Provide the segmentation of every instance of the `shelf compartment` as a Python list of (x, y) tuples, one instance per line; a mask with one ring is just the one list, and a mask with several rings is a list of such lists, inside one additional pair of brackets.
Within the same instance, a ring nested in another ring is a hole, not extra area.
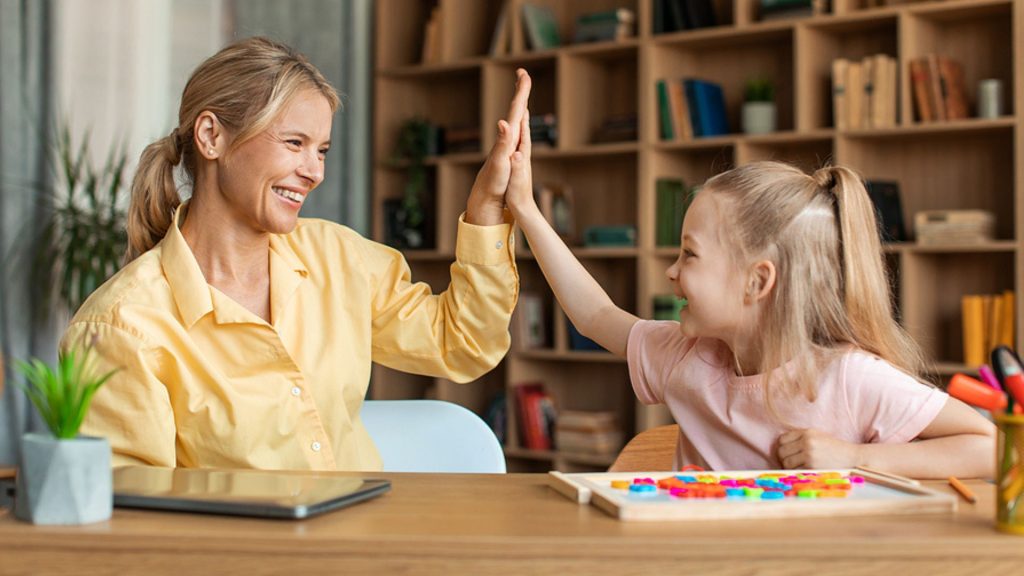
[(481, 110), (480, 70), (475, 68), (434, 77), (404, 76), (397, 77), (379, 76), (376, 80), (376, 106), (389, 110), (390, 114), (376, 114), (374, 119), (375, 141), (375, 157), (379, 159), (391, 158), (402, 124), (413, 118), (429, 118), (431, 122), (445, 128), (460, 127), (475, 127), (480, 130)]
[(622, 225), (637, 226), (637, 205), (635, 193), (637, 178), (637, 158), (633, 153), (624, 155), (572, 157), (533, 158), (533, 180), (535, 187), (549, 183), (568, 186), (572, 191), (574, 227), (576, 232), (567, 242), (572, 246), (582, 245), (583, 232), (590, 226), (617, 226)]
[(917, 122), (912, 102), (913, 94), (908, 69), (910, 60), (933, 53), (951, 57), (962, 64), (969, 114), (976, 114), (978, 84), (980, 80), (992, 78), (1001, 80), (1003, 89), (1003, 114), (1013, 115), (1015, 98), (1012, 97), (1014, 84), (1013, 53), (1013, 4), (1006, 2), (976, 4), (959, 2), (946, 5), (924, 5), (913, 10), (903, 21), (902, 34), (904, 41), (900, 47), (904, 57), (901, 63), (902, 77), (902, 100), (905, 124)]
[[(631, 10), (637, 18), (641, 17), (639, 6), (640, 0), (593, 0), (586, 2), (567, 2), (563, 0), (509, 0), (509, 5), (514, 11), (514, 16), (512, 24), (512, 50), (515, 55), (529, 51), (526, 27), (522, 15), (522, 5), (527, 4), (544, 7), (551, 10), (557, 26), (561, 43), (560, 50), (569, 47), (584, 46), (588, 44), (573, 44), (576, 20), (580, 16), (584, 14), (625, 8)], [(553, 53), (554, 49), (546, 49), (541, 53)], [(638, 21), (635, 27), (637, 33), (640, 26)]]
[(884, 137), (866, 138), (840, 137), (837, 143), (837, 155), (840, 164), (854, 168), (867, 180), (893, 180), (899, 183), (901, 201), (908, 233), (913, 237), (913, 218), (918, 211), (941, 209), (981, 209), (991, 211), (996, 219), (995, 238), (1002, 240), (1015, 239), (1014, 208), (1014, 133), (1006, 127), (993, 130), (942, 132), (892, 132)]
[(723, 37), (714, 36), (685, 38), (672, 42), (658, 42), (651, 48), (648, 62), (650, 85), (645, 87), (644, 93), (649, 113), (645, 114), (643, 133), (654, 142), (658, 137), (658, 104), (655, 83), (660, 80), (678, 80), (684, 78), (698, 78), (721, 85), (724, 97), (726, 118), (730, 134), (740, 133), (740, 119), (745, 85), (751, 78), (766, 78), (775, 86), (775, 102), (777, 106), (777, 129), (782, 132), (794, 129), (793, 104), (793, 28), (780, 28), (733, 34)]
[[(559, 147), (572, 148), (593, 145), (606, 145), (613, 142), (598, 143), (599, 131), (603, 122), (612, 118), (632, 117), (638, 132), (639, 126), (637, 88), (638, 84), (638, 50), (633, 49), (569, 54), (562, 55), (559, 62), (558, 95)], [(636, 142), (637, 136), (635, 131), (632, 137), (619, 140), (613, 143)]]
[[(402, 198), (409, 178), (408, 170), (404, 169), (393, 169), (383, 170), (377, 169), (374, 174), (373, 183), (375, 191), (373, 198), (373, 214), (372, 223), (373, 237), (384, 243), (394, 244), (390, 228), (390, 206), (396, 201)], [(436, 177), (436, 169), (427, 166), (423, 196), (424, 225), (421, 229), (423, 242), (417, 249), (425, 253), (437, 251), (435, 233), (437, 220), (436, 203), (437, 198)]]
[(653, 223), (657, 222), (656, 205), (656, 184), (658, 179), (663, 178), (682, 179), (686, 187), (690, 188), (701, 185), (709, 178), (734, 166), (734, 147), (728, 146), (723, 148), (703, 149), (692, 150), (688, 149), (679, 150), (670, 148), (661, 148), (650, 154), (645, 179), (641, 186), (641, 220), (652, 224), (641, 228), (639, 238), (641, 247), (648, 248), (663, 249), (655, 246), (656, 238), (656, 227)]
[(376, 65), (378, 69), (402, 68), (421, 64), (426, 26), (435, 7), (439, 10), (440, 26), (441, 31), (438, 38), (440, 60), (437, 64), (446, 64), (484, 56), (488, 53), (491, 39), (503, 0), (438, 0), (410, 3), (406, 0), (381, 0), (375, 9), (389, 16), (376, 18), (376, 34), (378, 38), (388, 38), (387, 42), (377, 42)]
[(798, 131), (834, 127), (832, 64), (835, 59), (842, 58), (859, 62), (865, 57), (882, 53), (898, 59), (899, 35), (898, 19), (895, 14), (832, 21), (821, 19), (798, 28), (796, 32), (796, 77), (798, 100), (795, 104), (797, 117), (796, 124)]
[(959, 253), (955, 254), (904, 254), (902, 262), (901, 289), (902, 315), (905, 327), (926, 353), (927, 357), (937, 362), (963, 364), (963, 351), (961, 297), (968, 294), (997, 294), (1015, 287), (1016, 254), (1012, 253)]

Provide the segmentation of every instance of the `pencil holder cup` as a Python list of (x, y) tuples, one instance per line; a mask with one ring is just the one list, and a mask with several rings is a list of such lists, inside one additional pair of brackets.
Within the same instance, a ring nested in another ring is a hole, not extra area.
[(1024, 415), (1007, 415), (999, 414), (994, 417), (998, 430), (996, 457), (996, 517), (997, 527), (1000, 531), (1024, 535), (1024, 471)]

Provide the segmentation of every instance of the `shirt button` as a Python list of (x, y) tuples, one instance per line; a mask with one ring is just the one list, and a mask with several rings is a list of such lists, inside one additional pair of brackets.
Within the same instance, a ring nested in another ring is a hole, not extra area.
[(503, 246), (503, 242), (499, 240), (499, 241), (496, 242), (495, 247), (497, 249), (501, 249)]
[(301, 388), (297, 386), (291, 388), (291, 394), (296, 397), (300, 396), (301, 394)]
[(321, 444), (319, 442), (315, 441), (311, 444), (311, 449), (315, 452), (319, 452), (321, 448)]

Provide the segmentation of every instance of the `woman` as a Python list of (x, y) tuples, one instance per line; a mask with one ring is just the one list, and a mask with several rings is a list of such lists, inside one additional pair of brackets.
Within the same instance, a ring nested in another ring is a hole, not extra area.
[[(223, 49), (196, 69), (183, 91), (178, 128), (143, 151), (132, 187), (127, 265), (86, 301), (65, 333), (62, 348), (88, 341), (96, 350), (101, 370), (121, 369), (97, 394), (82, 431), (108, 438), (113, 448), (115, 465), (138, 463), (165, 466), (343, 470), (380, 470), (381, 460), (359, 417), (373, 362), (415, 373), (468, 382), (495, 367), (509, 347), (508, 324), (519, 288), (503, 201), (531, 82), (523, 71), (506, 121), (499, 121), (499, 137), (473, 187), (459, 231), (451, 284), (443, 294), (431, 295), (428, 286), (410, 283), (408, 266), (397, 251), (362, 238), (350, 229), (329, 222), (297, 218), (303, 202), (321, 181), (338, 95), (316, 68), (290, 48), (263, 38), (250, 38)], [(193, 186), (191, 200), (181, 203), (172, 171), (180, 163)]]

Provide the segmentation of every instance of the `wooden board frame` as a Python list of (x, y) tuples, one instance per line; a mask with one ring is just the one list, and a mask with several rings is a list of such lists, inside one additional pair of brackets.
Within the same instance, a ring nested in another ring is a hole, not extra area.
[(811, 470), (716, 471), (706, 473), (736, 478), (747, 478), (769, 473), (789, 474), (835, 472), (845, 475), (855, 474), (865, 478), (865, 484), (854, 489), (854, 494), (847, 498), (809, 499), (788, 498), (774, 501), (719, 499), (677, 499), (662, 495), (640, 498), (630, 498), (627, 492), (609, 487), (611, 481), (648, 477), (657, 480), (674, 475), (696, 475), (705, 473), (683, 472), (563, 473), (555, 471), (549, 473), (552, 488), (580, 504), (591, 503), (608, 514), (621, 520), (634, 521), (705, 520), (908, 514), (939, 514), (954, 513), (958, 507), (956, 497), (921, 486), (917, 481), (876, 471), (857, 468), (853, 469)]

